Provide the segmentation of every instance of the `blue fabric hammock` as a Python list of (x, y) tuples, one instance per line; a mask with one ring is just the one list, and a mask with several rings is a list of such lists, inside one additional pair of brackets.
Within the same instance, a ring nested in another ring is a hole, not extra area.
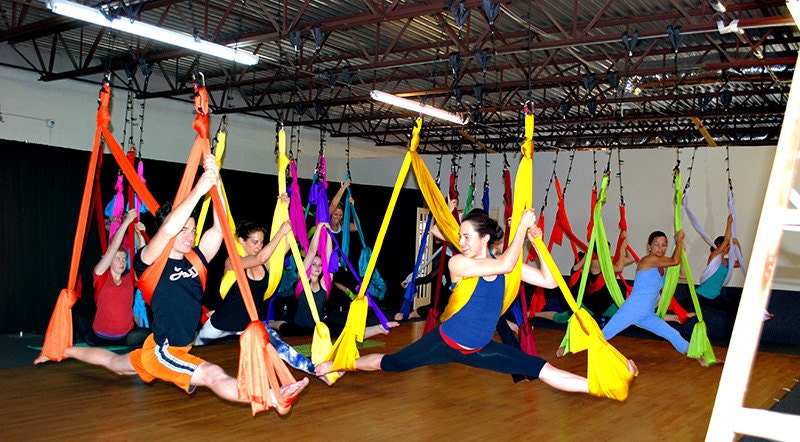
[(410, 314), (414, 299), (414, 295), (416, 292), (416, 281), (421, 263), (422, 262), (433, 217), (432, 214), (429, 214), (419, 248), (418, 256), (412, 274), (411, 280), (407, 283), (404, 296), (404, 301), (400, 310), (403, 316), (403, 320), (407, 320)]

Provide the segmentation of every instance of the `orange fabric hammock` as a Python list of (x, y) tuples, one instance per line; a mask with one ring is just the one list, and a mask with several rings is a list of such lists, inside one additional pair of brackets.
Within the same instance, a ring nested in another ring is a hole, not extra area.
[(91, 205), (95, 206), (99, 222), (102, 217), (102, 205), (99, 192), (97, 174), (104, 150), (103, 139), (107, 143), (109, 150), (128, 181), (143, 201), (149, 210), (156, 210), (158, 204), (129, 162), (127, 157), (108, 129), (110, 118), (109, 106), (110, 98), (110, 86), (107, 78), (102, 84), (99, 94), (99, 105), (96, 116), (96, 129), (82, 197), (76, 234), (74, 239), (67, 286), (60, 292), (46, 332), (42, 352), (50, 360), (59, 361), (63, 360), (66, 349), (73, 344), (73, 333), (71, 308), (80, 296), (76, 286), (79, 268), (91, 212)]
[[(240, 337), (240, 360), (237, 378), (239, 397), (250, 401), (252, 414), (270, 409), (270, 392), (272, 392), (279, 406), (284, 407), (291, 405), (291, 401), (280, 394), (280, 386), (297, 382), (269, 342), (264, 324), (259, 319), (241, 260), (236, 248), (232, 232), (227, 228), (222, 228), (224, 242), (251, 322)], [(182, 200), (190, 191), (200, 158), (210, 153), (208, 105), (208, 96), (205, 87), (195, 84), (195, 107), (197, 114), (192, 125), (198, 134), (193, 145), (187, 167), (176, 197), (176, 201)], [(221, 222), (228, 219), (227, 212), (216, 185), (210, 191), (214, 211), (217, 218)], [(164, 253), (170, 253), (171, 245), (166, 248)], [(193, 162), (196, 167), (189, 167)]]
[[(126, 178), (150, 211), (155, 211), (159, 206), (127, 159), (125, 154), (108, 129), (110, 93), (109, 83), (105, 80), (100, 92), (95, 135), (84, 191), (76, 235), (74, 242), (68, 286), (61, 291), (46, 333), (42, 353), (50, 360), (63, 361), (66, 348), (72, 345), (72, 331), (71, 308), (79, 297), (76, 287), (78, 268), (88, 221), (97, 165), (103, 148), (101, 141), (105, 139), (111, 152)], [(231, 259), (249, 316), (253, 321), (241, 336), (241, 351), (238, 381), (239, 397), (250, 400), (253, 414), (270, 408), (270, 390), (281, 408), (292, 404), (280, 394), (280, 386), (296, 381), (275, 350), (269, 343), (263, 323), (259, 321), (248, 285), (241, 282), (247, 280), (241, 261), (236, 251), (233, 237), (229, 229), (222, 229), (227, 250)], [(193, 123), (193, 128), (198, 131), (175, 201), (180, 202), (189, 193), (202, 155), (210, 153), (208, 113), (208, 97), (205, 88), (196, 86), (195, 104), (198, 114)], [(210, 191), (215, 212), (219, 219), (226, 219), (226, 211), (217, 191), (215, 187)], [(172, 241), (165, 251), (168, 255)]]

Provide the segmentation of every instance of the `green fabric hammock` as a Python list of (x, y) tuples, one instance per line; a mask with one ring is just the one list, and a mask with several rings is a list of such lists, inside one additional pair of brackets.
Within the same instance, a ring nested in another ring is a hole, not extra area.
[[(659, 317), (664, 318), (676, 289), (680, 273), (681, 265), (684, 268), (688, 287), (697, 317), (698, 323), (694, 326), (687, 354), (689, 358), (698, 358), (703, 357), (707, 366), (716, 364), (716, 358), (707, 335), (707, 326), (704, 321), (703, 316), (685, 251), (684, 249), (681, 254), (681, 264), (667, 268), (660, 301), (656, 312)], [(674, 226), (676, 232), (682, 229), (682, 211), (683, 191), (680, 170), (676, 169), (674, 180), (675, 194)]]
[[(613, 262), (602, 217), (602, 207), (607, 199), (606, 190), (609, 183), (609, 174), (604, 174), (598, 197), (593, 210), (593, 222), (591, 234), (584, 262), (576, 301), (578, 305), (582, 305), (582, 300), (586, 289), (593, 253), (596, 249), (603, 277), (612, 299), (617, 306), (621, 306), (625, 299), (618, 284), (608, 284), (608, 281), (616, 281)], [(561, 344), (566, 353), (570, 352), (569, 338), (570, 334), (570, 328), (576, 320), (573, 314), (568, 321), (567, 330)]]

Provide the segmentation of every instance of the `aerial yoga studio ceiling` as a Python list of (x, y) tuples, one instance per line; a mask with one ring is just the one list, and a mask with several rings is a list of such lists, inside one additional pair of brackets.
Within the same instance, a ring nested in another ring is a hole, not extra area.
[(470, 117), (467, 126), (427, 118), (420, 146), (420, 153), (518, 150), (522, 104), (532, 100), (536, 110), (536, 149), (649, 148), (706, 146), (708, 142), (694, 124), (700, 120), (718, 145), (771, 145), (777, 142), (797, 53), (798, 32), (782, 0), (747, 1), (689, 0), (454, 1), (304, 0), (161, 0), (103, 3), (108, 11), (131, 11), (134, 19), (257, 54), (261, 58), (256, 66), (245, 66), (56, 15), (40, 0), (0, 0), (0, 42), (11, 47), (17, 57), (4, 65), (36, 72), (45, 83), (71, 79), (98, 83), (109, 69), (116, 87), (130, 86), (139, 98), (188, 100), (192, 90), (192, 77), (202, 71), (215, 115), (242, 113), (292, 125), (321, 127), (329, 137), (358, 137), (384, 149), (405, 149), (415, 113), (371, 100), (369, 91), (377, 89)]

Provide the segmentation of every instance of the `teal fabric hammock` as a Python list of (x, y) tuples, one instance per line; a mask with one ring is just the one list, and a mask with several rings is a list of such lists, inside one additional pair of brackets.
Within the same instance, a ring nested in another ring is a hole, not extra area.
[[(344, 257), (349, 256), (351, 236), (350, 227), (351, 223), (355, 224), (362, 247), (358, 263), (359, 276), (363, 279), (372, 251), (366, 242), (361, 225), (354, 206), (350, 186), (345, 191), (345, 207), (342, 228), (342, 255), (340, 258), (340, 267), (344, 266)], [(377, 269), (375, 269), (369, 283), (370, 294), (374, 299), (381, 300), (385, 297), (387, 286)], [(350, 172), (346, 172), (346, 180), (351, 180)]]

